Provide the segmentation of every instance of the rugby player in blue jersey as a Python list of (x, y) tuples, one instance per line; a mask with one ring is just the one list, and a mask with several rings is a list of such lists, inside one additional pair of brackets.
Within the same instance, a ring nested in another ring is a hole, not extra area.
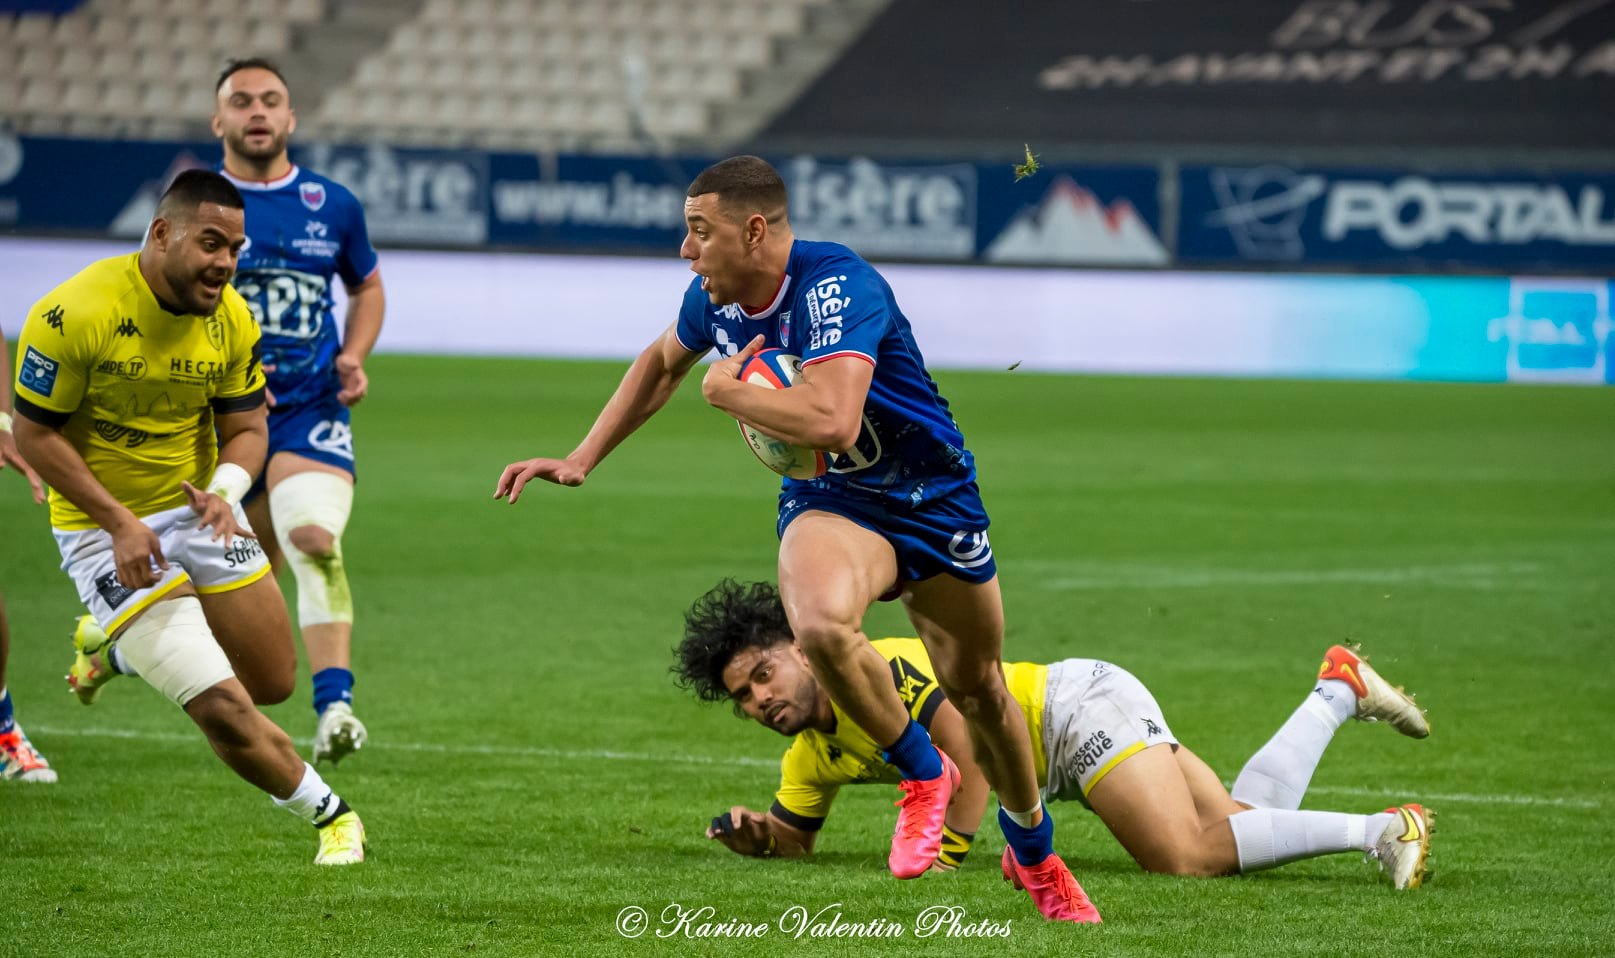
[[(1101, 917), (1053, 848), (1053, 823), (1040, 801), (1032, 748), (1024, 717), (1006, 687), (999, 661), (1004, 629), (1002, 603), (972, 456), (924, 364), (908, 323), (881, 274), (843, 245), (795, 240), (788, 222), (786, 188), (776, 170), (758, 157), (738, 156), (710, 166), (688, 187), (682, 253), (695, 273), (676, 322), (640, 354), (578, 448), (563, 459), (535, 458), (506, 466), (494, 494), (513, 503), (534, 478), (576, 487), (619, 444), (666, 403), (687, 373), (713, 348), (722, 354), (702, 378), (703, 395), (711, 405), (784, 441), (836, 453), (830, 472), (816, 479), (783, 481), (778, 520), (780, 589), (792, 632), (831, 699), (884, 750), (884, 756), (901, 774), (902, 800), (888, 865), (898, 878), (915, 878), (932, 865), (941, 849), (945, 813), (960, 773), (903, 705), (886, 662), (861, 629), (872, 602), (900, 597), (934, 664), (939, 684), (967, 721), (976, 759), (1000, 798), (999, 823), (1006, 836), (1005, 873), (1030, 894), (1045, 919), (1096, 923)], [(763, 347), (777, 347), (802, 357), (802, 377), (788, 390), (761, 390), (736, 378), (746, 360)]]
[[(248, 303), (262, 330), (263, 360), (272, 399), (268, 459), (262, 476), (243, 505), (277, 571), (289, 564), (297, 584), (299, 625), (311, 672), (317, 724), (313, 758), (335, 763), (364, 744), (368, 733), (352, 709), (351, 637), (353, 610), (341, 539), (352, 507), (355, 466), (350, 407), (364, 399), (369, 384), (363, 367), (383, 324), (384, 291), (360, 202), (343, 186), (291, 163), (286, 142), (297, 126), (286, 82), (274, 63), (257, 58), (232, 61), (218, 77), (212, 129), (222, 142), (224, 158), (220, 171), (238, 187), (244, 199), (248, 245), (242, 250), (234, 285)], [(339, 279), (348, 293), (347, 313), (339, 336), (332, 294)]]

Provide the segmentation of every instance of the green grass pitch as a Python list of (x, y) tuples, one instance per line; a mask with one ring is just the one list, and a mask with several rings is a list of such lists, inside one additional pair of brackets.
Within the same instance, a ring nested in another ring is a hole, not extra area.
[[(990, 823), (964, 870), (901, 884), (884, 873), (894, 794), (881, 786), (844, 790), (812, 862), (745, 860), (702, 838), (706, 820), (732, 803), (768, 806), (783, 739), (681, 695), (666, 674), (684, 607), (721, 576), (773, 577), (775, 483), (692, 384), (579, 489), (532, 488), (515, 508), (489, 499), (499, 468), (515, 458), (569, 451), (619, 378), (622, 364), (379, 356), (372, 364), (373, 395), (355, 416), (362, 476), (346, 548), (358, 611), (355, 699), (373, 744), (327, 777), (366, 818), (373, 857), (358, 869), (315, 870), (313, 834), (218, 764), (185, 718), (139, 681), (118, 681), (89, 709), (64, 691), (68, 626), (77, 609), (46, 527), (15, 476), (0, 476), (0, 575), (14, 628), (10, 680), (20, 719), (62, 775), (59, 786), (0, 786), (0, 866), (5, 892), (0, 955), (363, 955), (812, 954), (1517, 955), (1610, 953), (1615, 937), (1609, 727), (1615, 716), (1615, 391), (1572, 388), (1097, 378), (948, 372), (938, 376), (978, 457), (1008, 609), (1007, 658), (1106, 657), (1134, 670), (1157, 694), (1175, 731), (1228, 780), (1299, 702), (1327, 645), (1359, 639), (1386, 676), (1419, 692), (1434, 735), (1417, 743), (1378, 726), (1347, 725), (1320, 766), (1305, 807), (1367, 812), (1417, 799), (1439, 810), (1433, 881), (1417, 893), (1393, 894), (1354, 855), (1321, 859), (1242, 879), (1184, 880), (1142, 875), (1096, 821), (1077, 806), (1056, 806), (1058, 845), (1106, 917), (1102, 928), (1047, 927), (996, 875), (1001, 840)], [(671, 902), (775, 928), (759, 940), (624, 939), (613, 924), (630, 904), (657, 914)], [(776, 924), (789, 907), (905, 926), (898, 940), (793, 938)], [(1009, 921), (1009, 940), (915, 939), (917, 914), (930, 905), (959, 905), (970, 920)], [(293, 701), (268, 711), (305, 746), (314, 726), (305, 676)], [(899, 608), (880, 606), (868, 618), (871, 633), (907, 634)]]

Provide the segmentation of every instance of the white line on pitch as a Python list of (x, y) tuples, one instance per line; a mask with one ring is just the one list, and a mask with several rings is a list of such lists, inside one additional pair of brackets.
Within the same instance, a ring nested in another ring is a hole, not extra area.
[[(367, 744), (367, 750), (544, 758), (589, 761), (595, 760), (714, 766), (778, 768), (778, 760), (739, 756), (724, 757), (626, 752), (610, 750), (575, 750), (530, 746), (453, 745), (421, 742), (383, 742)], [(1375, 789), (1341, 786), (1312, 786), (1308, 791), (1315, 793), (1384, 798), (1389, 795), (1405, 795), (1429, 802), (1547, 806), (1583, 809), (1602, 808), (1601, 802), (1578, 798), (1519, 795), (1489, 795), (1465, 793), (1433, 793), (1416, 790)], [(31, 726), (36, 737), (52, 736), (129, 739), (133, 740), (201, 744), (198, 735), (87, 727), (70, 729), (51, 726)], [(312, 743), (310, 739), (296, 739), (297, 744), (307, 747)]]

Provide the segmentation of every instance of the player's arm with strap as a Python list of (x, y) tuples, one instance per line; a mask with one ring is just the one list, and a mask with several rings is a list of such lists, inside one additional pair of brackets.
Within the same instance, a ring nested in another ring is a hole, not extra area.
[(219, 444), (216, 468), (202, 491), (187, 482), (182, 483), (192, 509), (201, 517), (200, 527), (213, 529), (212, 539), (228, 542), (236, 536), (257, 538), (252, 532), (241, 527), (235, 520), (235, 507), (249, 491), (255, 477), (264, 467), (268, 445), (266, 381), (262, 367), (261, 334), (243, 306), (234, 315), (235, 323), (227, 375), (210, 401)]
[(19, 471), (29, 484), (36, 503), (45, 503), (45, 491), (39, 476), (22, 456), (17, 448), (13, 434), (12, 395), (12, 375), (7, 344), (2, 330), (0, 332), (0, 385), (0, 420), (0, 470), (10, 467)]
[(568, 486), (581, 485), (588, 475), (608, 454), (666, 404), (690, 370), (704, 354), (686, 349), (677, 336), (675, 326), (671, 326), (637, 357), (583, 440), (565, 459), (537, 458), (514, 463), (505, 468), (496, 487), (494, 498), (508, 498), (512, 504), (516, 501), (526, 483), (536, 478)]
[(18, 449), (45, 482), (111, 535), (118, 582), (131, 589), (155, 586), (160, 577), (153, 567), (167, 568), (157, 536), (97, 479), (82, 456), (62, 432), (85, 397), (90, 365), (81, 331), (85, 317), (62, 313), (60, 305), (53, 307), (57, 321), (72, 324), (74, 336), (52, 327), (35, 307), (22, 329), (15, 386), (15, 417), (13, 428)]
[(768, 813), (760, 813), (742, 806), (736, 806), (712, 819), (706, 834), (709, 839), (718, 841), (738, 854), (754, 857), (803, 857), (811, 853), (817, 832), (796, 827), (780, 817), (781, 807), (777, 801)]
[(811, 853), (817, 835), (839, 790), (836, 781), (827, 781), (819, 758), (807, 744), (797, 738), (782, 756), (780, 784), (770, 810), (764, 814), (738, 805), (713, 818), (706, 832), (708, 838), (719, 842), (739, 854), (756, 857), (801, 857)]

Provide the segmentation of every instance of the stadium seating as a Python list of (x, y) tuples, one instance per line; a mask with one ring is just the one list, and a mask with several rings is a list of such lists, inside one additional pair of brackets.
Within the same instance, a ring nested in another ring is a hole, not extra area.
[[(385, 138), (396, 142), (500, 146), (640, 147), (649, 136), (663, 142), (696, 139), (712, 131), (714, 108), (744, 91), (747, 73), (770, 61), (780, 40), (803, 31), (812, 6), (835, 4), (833, 0), (426, 0), (396, 4), (398, 17), (380, 20), (351, 43), (334, 76), (319, 77), (321, 90), (298, 93), (304, 132), (331, 139)], [(304, 44), (326, 33), (343, 11), (335, 0), (266, 0), (246, 6), (230, 0), (90, 0), (71, 14), (0, 15), (0, 78), (0, 119), (25, 132), (141, 137), (172, 130), (195, 132), (211, 107), (211, 82), (225, 59), (250, 53), (280, 58), (293, 67)]]

